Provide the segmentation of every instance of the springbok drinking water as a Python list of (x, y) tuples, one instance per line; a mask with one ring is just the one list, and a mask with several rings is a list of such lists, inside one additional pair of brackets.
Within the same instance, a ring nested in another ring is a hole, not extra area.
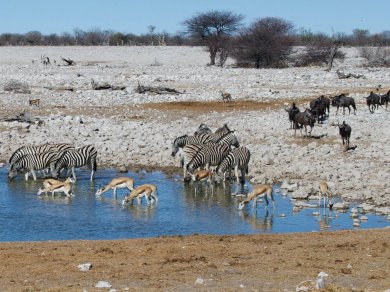
[(54, 193), (59, 193), (64, 192), (67, 197), (71, 197), (75, 195), (72, 194), (72, 184), (73, 183), (64, 181), (65, 182), (60, 182), (49, 186), (49, 187), (42, 189), (40, 188), (38, 191), (37, 195), (39, 196), (43, 193), (46, 193), (51, 192), (52, 196), (54, 196)]
[(130, 194), (124, 197), (123, 202), (122, 200), (122, 205), (129, 203), (132, 205), (135, 198), (137, 198), (138, 203), (140, 206), (142, 197), (145, 197), (149, 206), (151, 203), (151, 199), (153, 198), (156, 204), (158, 202), (157, 191), (157, 186), (156, 186), (152, 184), (145, 184), (139, 186), (132, 190)]
[(275, 206), (273, 194), (272, 189), (273, 191), (273, 189), (272, 185), (265, 184), (261, 184), (259, 185), (255, 185), (253, 188), (252, 192), (249, 193), (245, 200), (239, 203), (239, 210), (241, 210), (251, 201), (253, 201), (253, 207), (254, 209), (257, 205), (257, 199), (260, 197), (264, 197), (264, 198), (266, 202), (266, 208), (268, 208), (269, 200), (268, 202), (268, 198), (269, 196), (272, 201), (273, 207)]
[(332, 207), (331, 201), (333, 194), (329, 190), (327, 182), (325, 180), (321, 180), (319, 186), (319, 207), (321, 204), (321, 196), (324, 195), (323, 197), (324, 201), (324, 209), (326, 206), (326, 198), (328, 198), (328, 203), (329, 201), (330, 210)]
[(118, 177), (120, 178), (115, 178), (111, 180), (109, 184), (104, 187), (98, 189), (96, 193), (96, 196), (100, 196), (104, 193), (111, 189), (113, 189), (114, 198), (116, 198), (117, 197), (116, 192), (117, 188), (126, 188), (130, 191), (132, 191), (134, 188), (134, 181), (132, 178), (128, 177)]

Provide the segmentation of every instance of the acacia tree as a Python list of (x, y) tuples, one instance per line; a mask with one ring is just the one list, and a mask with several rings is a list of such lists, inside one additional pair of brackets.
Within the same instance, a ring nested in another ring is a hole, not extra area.
[(241, 21), (243, 20), (243, 16), (227, 11), (217, 11), (215, 10), (204, 13), (200, 13), (184, 21), (183, 24), (186, 29), (185, 33), (203, 45), (207, 46), (210, 54), (210, 65), (215, 65), (215, 61), (218, 53), (220, 54), (220, 64), (222, 67), (227, 58), (231, 36), (241, 27)]
[(294, 41), (291, 35), (294, 26), (289, 22), (281, 18), (267, 17), (258, 20), (243, 31), (237, 39), (235, 49), (233, 56), (236, 60), (238, 64), (254, 64), (256, 68), (265, 67), (277, 67), (284, 66)]

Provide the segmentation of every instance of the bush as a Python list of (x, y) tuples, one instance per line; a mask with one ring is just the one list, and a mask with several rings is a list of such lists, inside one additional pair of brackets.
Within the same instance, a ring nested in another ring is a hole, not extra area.
[(363, 47), (361, 48), (360, 49), (360, 56), (368, 60), (368, 66), (385, 67), (390, 67), (390, 48), (380, 47), (375, 48), (373, 47)]
[(12, 80), (10, 81), (4, 85), (4, 91), (9, 92), (19, 93), (30, 94), (31, 92), (27, 83), (23, 83), (15, 80)]

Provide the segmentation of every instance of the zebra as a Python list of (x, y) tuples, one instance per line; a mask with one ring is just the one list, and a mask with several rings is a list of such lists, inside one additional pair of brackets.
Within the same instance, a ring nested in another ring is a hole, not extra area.
[(74, 149), (74, 145), (63, 143), (59, 143), (61, 144), (44, 144), (36, 146), (23, 146), (17, 149), (11, 156), (9, 160), (10, 168), (11, 168), (14, 163), (21, 158), (26, 155), (31, 155), (48, 152), (61, 152), (70, 149)]
[(25, 178), (26, 182), (28, 180), (29, 172), (31, 172), (34, 180), (37, 180), (36, 176), (35, 171), (43, 170), (49, 167), (53, 171), (57, 158), (57, 152), (44, 152), (46, 153), (30, 154), (25, 155), (12, 164), (8, 173), (8, 179), (11, 180), (16, 176), (16, 174), (21, 172), (26, 171)]
[(222, 144), (220, 143), (226, 144), (230, 147), (231, 146), (233, 146), (237, 148), (239, 147), (239, 143), (237, 138), (234, 134), (234, 131), (228, 131), (230, 132), (226, 132), (214, 133), (210, 134), (213, 140), (213, 143), (217, 143)]
[(201, 148), (187, 165), (187, 170), (191, 173), (200, 166), (205, 166), (207, 170), (212, 166), (218, 166), (225, 156), (229, 154), (230, 150), (229, 146), (226, 144), (206, 144)]
[(203, 134), (207, 134), (212, 133), (211, 129), (205, 124), (202, 123), (194, 133), (195, 137), (196, 136)]
[(215, 134), (226, 133), (231, 131), (226, 122), (222, 127), (217, 129), (215, 132)]
[(96, 160), (97, 156), (97, 152), (94, 146), (89, 145), (73, 150), (69, 150), (63, 151), (54, 166), (53, 175), (56, 178), (58, 178), (62, 169), (65, 168), (72, 168), (73, 179), (76, 181), (75, 169), (86, 165), (90, 162), (91, 170), (91, 175), (90, 180), (93, 180), (94, 173), (97, 168), (97, 162)]
[(202, 135), (192, 136), (184, 135), (176, 138), (173, 143), (172, 146), (172, 151), (171, 156), (174, 157), (177, 153), (179, 150), (179, 148), (183, 148), (185, 145), (190, 144), (204, 144), (211, 143), (213, 139), (210, 135), (211, 134), (200, 134)]
[[(225, 181), (226, 177), (226, 173), (229, 169), (234, 168), (236, 178), (238, 183), (245, 183), (245, 173), (248, 174), (248, 166), (250, 159), (251, 155), (249, 150), (245, 147), (240, 147), (234, 149), (230, 151), (230, 153), (226, 156), (224, 158), (218, 166), (215, 172), (221, 177), (223, 173), (223, 180)], [(241, 174), (241, 180), (239, 175), (238, 170), (240, 170)]]

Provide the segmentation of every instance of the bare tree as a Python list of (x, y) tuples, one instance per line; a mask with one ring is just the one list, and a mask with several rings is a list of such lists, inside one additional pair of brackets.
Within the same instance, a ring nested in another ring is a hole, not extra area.
[(285, 66), (285, 62), (293, 44), (293, 38), (289, 36), (292, 33), (293, 25), (289, 22), (280, 18), (267, 17), (258, 20), (243, 31), (237, 39), (235, 49), (233, 56), (239, 65), (249, 65), (254, 64), (256, 68), (265, 67), (278, 67)]
[(241, 21), (243, 20), (243, 16), (227, 11), (211, 11), (204, 13), (199, 13), (195, 16), (184, 21), (183, 24), (186, 28), (186, 34), (202, 44), (207, 46), (210, 54), (210, 65), (215, 65), (217, 54), (222, 52), (223, 56), (220, 62), (224, 60), (226, 61), (228, 49), (228, 41), (233, 34), (241, 27)]
[(150, 45), (153, 46), (154, 46), (154, 32), (156, 28), (157, 27), (153, 25), (149, 25), (148, 27), (150, 38)]

